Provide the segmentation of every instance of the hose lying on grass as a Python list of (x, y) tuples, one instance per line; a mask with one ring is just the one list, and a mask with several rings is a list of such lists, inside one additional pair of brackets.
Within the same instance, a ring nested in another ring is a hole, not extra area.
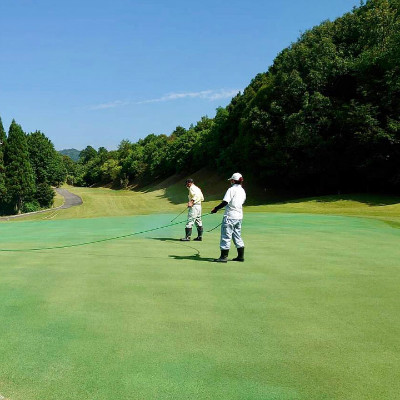
[[(107, 238), (92, 241), (84, 242), (73, 244), (56, 246), (44, 247), (33, 248), (23, 249), (0, 249), (0, 252), (23, 252), (45, 250), (51, 250), (68, 248), (88, 245), (103, 242), (120, 239), (137, 235), (157, 230), (162, 229), (183, 223), (188, 221), (186, 220), (172, 223), (158, 227), (145, 230), (124, 235)], [(206, 214), (202, 215), (202, 217), (207, 216), (212, 214), (211, 212)], [(213, 230), (221, 224), (212, 229)]]

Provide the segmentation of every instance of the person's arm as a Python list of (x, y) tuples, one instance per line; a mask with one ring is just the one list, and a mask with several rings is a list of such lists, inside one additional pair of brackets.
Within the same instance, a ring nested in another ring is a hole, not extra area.
[(211, 212), (211, 213), (215, 213), (219, 210), (224, 207), (229, 203), (225, 201), (222, 201), (218, 206), (214, 207), (212, 211)]

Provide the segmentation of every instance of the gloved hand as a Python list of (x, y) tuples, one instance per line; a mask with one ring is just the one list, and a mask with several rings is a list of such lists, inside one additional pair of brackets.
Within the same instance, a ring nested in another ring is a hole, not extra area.
[(215, 208), (214, 207), (211, 211), (211, 213), (216, 213), (218, 210)]

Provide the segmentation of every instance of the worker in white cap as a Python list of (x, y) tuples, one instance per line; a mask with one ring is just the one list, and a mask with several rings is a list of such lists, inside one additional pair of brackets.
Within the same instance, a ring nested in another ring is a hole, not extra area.
[(242, 207), (246, 199), (246, 193), (242, 186), (243, 178), (240, 173), (235, 173), (228, 179), (232, 185), (227, 191), (222, 202), (211, 211), (211, 213), (215, 213), (221, 208), (225, 207), (225, 211), (221, 227), (221, 237), (220, 244), (221, 254), (219, 258), (214, 260), (216, 262), (220, 262), (227, 263), (229, 251), (232, 238), (237, 250), (237, 257), (232, 260), (235, 261), (244, 262), (244, 243), (241, 237), (241, 230), (243, 215)]
[(195, 224), (197, 228), (198, 236), (193, 241), (202, 241), (203, 230), (202, 219), (202, 210), (201, 203), (204, 199), (203, 193), (199, 187), (195, 185), (193, 180), (194, 179), (190, 178), (186, 180), (185, 185), (189, 189), (187, 208), (188, 206), (188, 213), (187, 222), (185, 228), (185, 237), (179, 240), (184, 241), (190, 241), (192, 230), (193, 225)]

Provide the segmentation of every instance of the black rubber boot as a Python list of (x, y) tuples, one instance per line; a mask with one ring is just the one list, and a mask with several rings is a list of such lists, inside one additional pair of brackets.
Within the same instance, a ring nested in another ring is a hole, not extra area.
[(229, 260), (228, 259), (229, 250), (225, 250), (221, 249), (221, 253), (220, 258), (216, 259), (214, 259), (214, 262), (220, 262), (225, 263)]
[(234, 261), (244, 262), (244, 247), (240, 248), (237, 248), (237, 250), (238, 256), (231, 261)]
[(185, 238), (181, 238), (180, 241), (190, 241), (191, 234), (192, 232), (192, 228), (185, 228), (185, 236), (186, 234)]
[(198, 237), (192, 240), (197, 241), (202, 241), (203, 229), (202, 225), (201, 227), (197, 227)]

